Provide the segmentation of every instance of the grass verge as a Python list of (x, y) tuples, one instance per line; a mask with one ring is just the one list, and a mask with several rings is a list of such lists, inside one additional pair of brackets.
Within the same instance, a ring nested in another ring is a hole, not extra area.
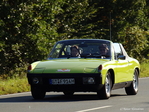
[(27, 78), (15, 78), (11, 79), (3, 80), (1, 78), (0, 83), (0, 95), (8, 94), (17, 93), (25, 92), (30, 91), (30, 87), (27, 81)]
[(149, 77), (149, 68), (148, 70), (149, 66), (149, 63), (142, 63), (140, 69), (141, 67), (140, 76), (141, 77)]

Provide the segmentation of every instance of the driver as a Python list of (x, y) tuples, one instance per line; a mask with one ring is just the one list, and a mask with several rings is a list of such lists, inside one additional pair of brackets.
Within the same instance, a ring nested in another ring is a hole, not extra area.
[(108, 56), (108, 52), (109, 50), (106, 44), (101, 44), (99, 47), (100, 55), (106, 56), (107, 54)]

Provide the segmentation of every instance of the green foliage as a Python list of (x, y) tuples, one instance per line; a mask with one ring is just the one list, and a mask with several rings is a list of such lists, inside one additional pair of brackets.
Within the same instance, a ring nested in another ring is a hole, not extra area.
[[(111, 39), (115, 42), (121, 42), (125, 47), (129, 55), (141, 60), (148, 58), (149, 46), (148, 48), (149, 32), (149, 2), (146, 0), (83, 0), (1, 0), (0, 3), (0, 53), (0, 74), (8, 74), (9, 77), (21, 76), (27, 67), (29, 63), (38, 60), (46, 59), (48, 54), (55, 42), (59, 40), (79, 38), (92, 38)], [(111, 32), (109, 31), (111, 27)]]
[(53, 22), (54, 15), (58, 13), (58, 8), (56, 8), (59, 2), (53, 0), (48, 3), (46, 0), (45, 1), (41, 1), (39, 2), (35, 0), (31, 2), (27, 1), (22, 2), (22, 0), (20, 1), (15, 2), (12, 0), (5, 0), (1, 3), (0, 8), (0, 14), (2, 15), (0, 19), (1, 22), (0, 27), (0, 32), (2, 32), (0, 36), (0, 43), (1, 41), (0, 47), (1, 45), (0, 52), (0, 62), (1, 64), (0, 69), (0, 73), (6, 74), (10, 71), (14, 69), (19, 67), (23, 67), (28, 63), (45, 58), (49, 51), (51, 46), (53, 46), (54, 41), (55, 37), (59, 34), (56, 31), (56, 26), (54, 26), (52, 20)]

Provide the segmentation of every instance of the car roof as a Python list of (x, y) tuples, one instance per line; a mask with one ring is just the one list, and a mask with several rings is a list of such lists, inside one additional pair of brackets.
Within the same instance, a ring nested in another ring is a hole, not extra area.
[(57, 42), (63, 42), (76, 41), (93, 41), (91, 40), (95, 41), (99, 41), (108, 42), (112, 42), (110, 40), (102, 39), (70, 39), (66, 40), (62, 40)]

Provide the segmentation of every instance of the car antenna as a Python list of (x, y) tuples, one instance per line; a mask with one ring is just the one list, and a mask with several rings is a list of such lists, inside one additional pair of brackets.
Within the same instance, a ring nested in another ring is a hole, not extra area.
[(111, 16), (111, 10), (110, 13), (110, 22), (109, 20), (110, 24), (109, 23), (110, 31), (110, 39), (112, 42), (111, 30), (111, 23), (112, 25)]

